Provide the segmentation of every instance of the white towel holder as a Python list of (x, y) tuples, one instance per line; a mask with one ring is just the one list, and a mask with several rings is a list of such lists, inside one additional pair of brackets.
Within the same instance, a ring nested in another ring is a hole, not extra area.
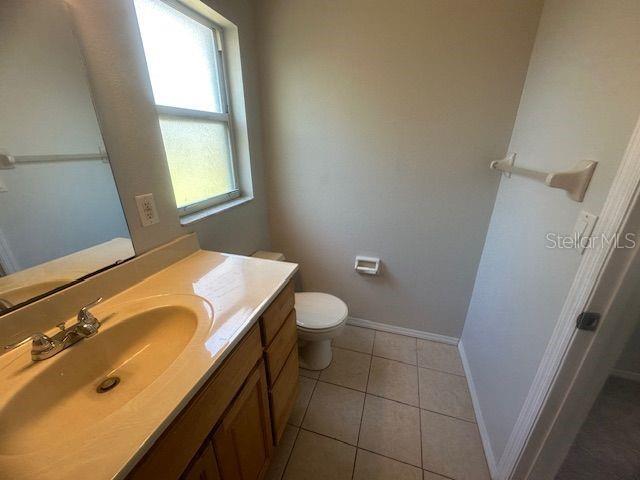
[(594, 172), (597, 165), (597, 161), (587, 160), (583, 160), (579, 162), (570, 170), (558, 172), (544, 172), (521, 167), (514, 166), (514, 163), (516, 154), (514, 153), (501, 160), (495, 160), (490, 163), (490, 168), (496, 170), (503, 172), (509, 177), (513, 174), (524, 176), (544, 183), (548, 186), (554, 188), (559, 188), (565, 190), (570, 198), (577, 202), (582, 202)]
[(11, 169), (15, 168), (17, 164), (60, 162), (100, 160), (107, 164), (109, 161), (106, 151), (104, 149), (100, 148), (98, 153), (57, 154), (41, 155), (11, 155), (7, 152), (0, 149), (0, 169)]

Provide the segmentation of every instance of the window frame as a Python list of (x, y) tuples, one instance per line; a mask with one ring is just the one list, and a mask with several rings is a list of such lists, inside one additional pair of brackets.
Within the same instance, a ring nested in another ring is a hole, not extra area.
[(241, 197), (239, 176), (238, 159), (233, 124), (233, 119), (225, 57), (223, 28), (214, 21), (176, 0), (159, 0), (195, 21), (208, 28), (212, 31), (216, 56), (216, 66), (220, 99), (223, 113), (183, 108), (156, 104), (154, 95), (154, 105), (159, 121), (161, 116), (197, 120), (205, 120), (216, 123), (223, 123), (227, 125), (227, 130), (229, 146), (231, 176), (233, 180), (233, 189), (228, 192), (177, 208), (180, 217), (184, 217), (209, 208), (216, 207)]

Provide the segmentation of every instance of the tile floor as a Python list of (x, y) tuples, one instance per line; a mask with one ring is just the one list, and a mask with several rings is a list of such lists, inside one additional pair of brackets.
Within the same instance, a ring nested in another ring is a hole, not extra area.
[(334, 350), (332, 364), (322, 372), (300, 371), (300, 392), (283, 438), (277, 449), (267, 476), (267, 480), (447, 480), (486, 480), (489, 475), (461, 362), (457, 350), (454, 346), (347, 325), (341, 337), (334, 340)]

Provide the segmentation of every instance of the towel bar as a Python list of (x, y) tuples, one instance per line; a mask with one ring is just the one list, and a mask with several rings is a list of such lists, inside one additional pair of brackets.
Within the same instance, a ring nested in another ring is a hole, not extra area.
[(577, 202), (582, 202), (595, 169), (597, 165), (597, 161), (585, 160), (579, 162), (570, 170), (558, 172), (544, 172), (521, 167), (514, 166), (515, 154), (512, 154), (501, 160), (497, 160), (490, 163), (490, 168), (496, 170), (509, 174), (515, 174), (527, 177), (544, 183), (548, 186), (554, 188), (559, 188), (565, 190), (570, 198)]

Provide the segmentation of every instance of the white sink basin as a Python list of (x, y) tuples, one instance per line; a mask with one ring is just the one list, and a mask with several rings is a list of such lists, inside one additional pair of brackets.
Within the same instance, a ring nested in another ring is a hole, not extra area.
[[(0, 401), (0, 455), (18, 454), (51, 447), (64, 440), (67, 434), (78, 434), (122, 408), (166, 371), (185, 349), (203, 321), (210, 327), (212, 323), (212, 310), (210, 304), (201, 298), (193, 295), (163, 295), (134, 301), (109, 308), (105, 305), (92, 311), (103, 324), (97, 335), (79, 342), (52, 358), (27, 365), (11, 376), (16, 377), (29, 376), (19, 388), (3, 394), (8, 396)], [(119, 379), (115, 387), (102, 393), (96, 391), (105, 379)], [(28, 347), (22, 347), (21, 355), (28, 355)]]

